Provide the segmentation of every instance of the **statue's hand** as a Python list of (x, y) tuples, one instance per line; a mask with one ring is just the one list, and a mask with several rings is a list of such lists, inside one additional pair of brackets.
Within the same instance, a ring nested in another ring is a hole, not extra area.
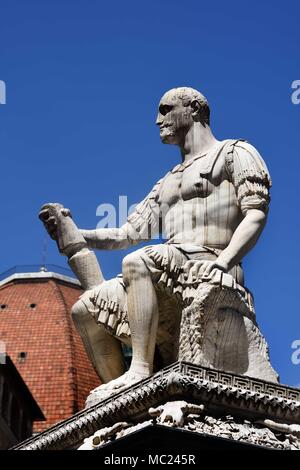
[(58, 208), (64, 216), (68, 216), (72, 217), (70, 210), (57, 203), (49, 203), (44, 205), (43, 205), (39, 213), (39, 218), (43, 223), (47, 231), (51, 238), (57, 241), (58, 239), (57, 227), (58, 227), (56, 215)]
[(187, 261), (183, 267), (183, 271), (186, 279), (190, 279), (191, 281), (195, 281), (200, 278), (209, 277), (214, 269), (218, 269), (224, 272), (228, 272), (228, 266), (225, 262), (217, 260), (191, 260)]

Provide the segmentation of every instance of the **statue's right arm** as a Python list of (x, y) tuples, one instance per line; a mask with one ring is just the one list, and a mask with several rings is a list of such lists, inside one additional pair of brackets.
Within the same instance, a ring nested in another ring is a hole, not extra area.
[(93, 230), (80, 230), (87, 243), (89, 248), (102, 250), (125, 249), (142, 242), (150, 240), (156, 235), (159, 230), (159, 207), (156, 199), (159, 189), (162, 180), (159, 180), (145, 199), (136, 206), (134, 212), (128, 216), (127, 222), (121, 228), (101, 228)]
[(80, 231), (86, 241), (89, 248), (103, 250), (124, 249), (128, 248), (141, 242), (141, 238), (134, 229), (131, 224), (127, 222), (122, 227), (118, 228), (100, 228), (92, 230), (85, 230), (81, 229)]

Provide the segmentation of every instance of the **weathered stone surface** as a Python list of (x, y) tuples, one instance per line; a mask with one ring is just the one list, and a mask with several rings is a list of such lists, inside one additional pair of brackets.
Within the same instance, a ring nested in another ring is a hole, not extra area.
[[(49, 204), (43, 207), (40, 216), (52, 238), (57, 240), (60, 251), (68, 256), (70, 265), (86, 291), (73, 308), (73, 318), (80, 333), (90, 358), (103, 383), (98, 389), (93, 390), (86, 405), (91, 406), (113, 393), (150, 376), (154, 369), (154, 351), (158, 350), (162, 368), (179, 359), (213, 368), (277, 382), (278, 378), (269, 361), (268, 348), (256, 322), (252, 295), (244, 286), (241, 260), (252, 249), (265, 226), (270, 198), (271, 179), (267, 167), (256, 149), (246, 141), (230, 139), (218, 142), (210, 129), (210, 112), (207, 100), (200, 92), (190, 88), (176, 88), (166, 93), (160, 100), (156, 124), (160, 127), (161, 142), (178, 145), (183, 160), (156, 183), (144, 200), (138, 205), (122, 227), (91, 230), (79, 230), (71, 218), (70, 211), (57, 204)], [(122, 262), (122, 275), (105, 282), (92, 249), (111, 249), (126, 248), (154, 238), (162, 230), (167, 243), (145, 247), (127, 255)], [(133, 356), (129, 370), (125, 372), (120, 342), (132, 346)]]
[[(124, 436), (128, 433), (146, 426), (153, 421), (161, 425), (187, 429), (194, 432), (226, 437), (278, 449), (293, 449), (299, 447), (300, 403), (300, 389), (285, 386), (257, 379), (245, 377), (181, 362), (179, 362), (118, 393), (98, 404), (77, 414), (65, 421), (15, 447), (15, 449), (40, 450), (55, 449), (78, 449), (81, 445), (99, 447), (113, 439)], [(93, 444), (94, 437), (98, 438)]]
[[(230, 415), (223, 416), (219, 418), (207, 415), (200, 417), (199, 413), (189, 414), (185, 416), (182, 412), (182, 407), (176, 402), (168, 402), (161, 406), (162, 412), (162, 416), (156, 420), (159, 425), (183, 429), (196, 433), (208, 435), (265, 447), (278, 450), (300, 450), (299, 425), (289, 425), (277, 423), (270, 420), (266, 420), (261, 422), (254, 422), (244, 419), (239, 419)], [(103, 429), (98, 431), (93, 435), (85, 440), (78, 450), (99, 450), (102, 446), (139, 430), (151, 424), (152, 420), (146, 420), (135, 425), (127, 423), (116, 423), (113, 427)], [(198, 405), (185, 403), (191, 410), (197, 409)], [(149, 415), (153, 414), (150, 408)]]

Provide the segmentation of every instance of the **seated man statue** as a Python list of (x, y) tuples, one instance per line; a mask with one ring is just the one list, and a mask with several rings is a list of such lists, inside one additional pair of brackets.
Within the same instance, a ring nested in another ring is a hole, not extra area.
[[(210, 111), (207, 99), (199, 92), (187, 86), (170, 90), (161, 98), (156, 123), (159, 127), (162, 143), (179, 145), (182, 161), (157, 182), (142, 202), (138, 204), (123, 226), (115, 229), (105, 228), (90, 230), (78, 230), (72, 220), (68, 210), (57, 204), (44, 205), (40, 215), (51, 237), (57, 240), (61, 252), (68, 256), (70, 266), (78, 277), (85, 291), (73, 308), (72, 315), (85, 345), (86, 350), (102, 381), (101, 390), (114, 390), (129, 385), (153, 374), (154, 358), (157, 348), (164, 365), (178, 359), (178, 350), (174, 353), (174, 346), (180, 334), (181, 313), (190, 291), (187, 287), (210, 279), (217, 273), (228, 277), (243, 291), (251, 295), (243, 286), (242, 259), (256, 243), (266, 223), (271, 182), (267, 167), (255, 148), (244, 140), (217, 141), (210, 128)], [(166, 243), (147, 246), (125, 256), (122, 266), (122, 274), (111, 280), (105, 281), (92, 249), (106, 250), (127, 248), (152, 238), (162, 230)], [(132, 360), (129, 370), (125, 373), (121, 342), (132, 346)], [(258, 374), (262, 378), (277, 381), (277, 375), (269, 364), (267, 352), (265, 364)], [(232, 368), (234, 372), (247, 374), (247, 365), (239, 368)]]

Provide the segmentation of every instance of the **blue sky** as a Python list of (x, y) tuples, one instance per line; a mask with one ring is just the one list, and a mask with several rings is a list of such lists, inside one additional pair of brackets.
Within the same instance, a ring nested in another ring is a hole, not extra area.
[[(1, 211), (1, 227), (0, 272), (14, 265), (41, 263), (45, 234), (36, 214), (44, 202), (58, 201), (71, 208), (76, 222), (83, 228), (94, 228), (99, 220), (96, 214), (96, 207), (103, 202), (117, 204), (119, 195), (127, 195), (129, 204), (140, 201), (155, 182), (180, 160), (177, 148), (162, 145), (154, 122), (159, 98), (166, 90), (175, 86), (191, 86), (200, 90), (208, 97), (212, 111), (212, 128), (217, 138), (245, 138), (258, 148), (267, 163), (273, 179), (272, 200), (268, 224), (258, 245), (245, 261), (246, 281), (255, 296), (258, 321), (269, 343), (272, 363), (280, 374), (282, 382), (294, 385), (300, 384), (300, 365), (293, 365), (291, 343), (300, 338), (300, 319), (298, 302), (300, 287), (298, 243), (300, 230), (299, 215), (299, 129), (300, 107), (291, 102), (291, 83), (299, 78), (300, 2), (238, 1), (215, 2), (155, 0), (150, 2), (113, 0), (109, 2), (73, 0), (32, 1), (2, 0), (0, 8), (0, 79), (7, 83), (7, 105), (0, 105)], [(118, 274), (124, 251), (98, 253), (106, 278)], [(66, 266), (66, 260), (58, 254), (55, 243), (48, 243), (47, 262)]]

